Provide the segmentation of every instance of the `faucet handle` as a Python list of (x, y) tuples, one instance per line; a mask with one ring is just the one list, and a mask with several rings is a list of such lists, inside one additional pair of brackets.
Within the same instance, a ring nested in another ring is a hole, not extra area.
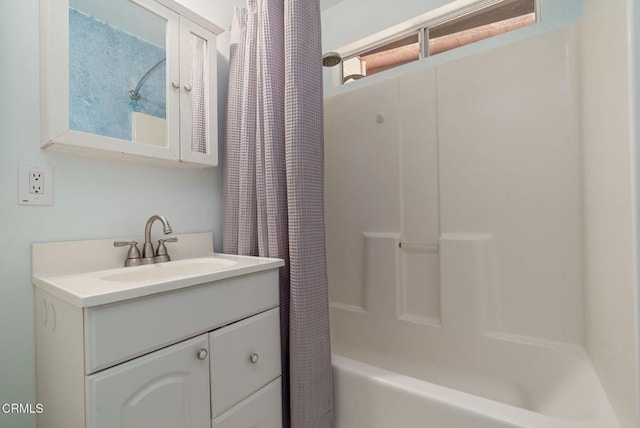
[(113, 243), (114, 247), (120, 247), (130, 245), (137, 245), (137, 242), (135, 241), (116, 241)]
[(137, 246), (137, 241), (116, 241), (113, 243), (114, 247), (121, 247), (129, 245), (130, 247), (127, 255), (127, 259), (125, 261), (125, 267), (141, 265), (141, 255), (139, 250)]
[(163, 239), (159, 239), (158, 243), (160, 244), (164, 242), (178, 242), (178, 237), (170, 237), (172, 238)]
[(155, 262), (158, 263), (170, 261), (170, 258), (168, 254), (167, 249), (164, 242), (177, 242), (179, 238), (175, 237), (165, 239), (159, 239), (158, 244), (155, 255)]

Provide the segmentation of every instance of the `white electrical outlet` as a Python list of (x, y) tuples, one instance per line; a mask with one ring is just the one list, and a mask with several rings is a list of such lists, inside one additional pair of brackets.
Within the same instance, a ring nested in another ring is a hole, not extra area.
[(41, 171), (35, 170), (31, 170), (33, 171), (29, 171), (29, 193), (34, 194), (44, 194), (45, 192), (44, 179), (44, 175)]
[(18, 204), (29, 205), (53, 205), (53, 169), (52, 165), (44, 163), (24, 162), (19, 162), (18, 199)]

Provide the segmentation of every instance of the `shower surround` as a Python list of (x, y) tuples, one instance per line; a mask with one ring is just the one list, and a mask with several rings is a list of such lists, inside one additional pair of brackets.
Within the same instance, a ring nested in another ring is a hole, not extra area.
[[(326, 163), (325, 170), (328, 264), (338, 428), (383, 427), (393, 421), (409, 428), (412, 420), (455, 428), (504, 427), (619, 427), (583, 346), (582, 235), (582, 204), (577, 31), (572, 26), (407, 75), (339, 94), (325, 100)], [(377, 401), (396, 403), (379, 417), (356, 424), (353, 412), (361, 406), (377, 408)]]

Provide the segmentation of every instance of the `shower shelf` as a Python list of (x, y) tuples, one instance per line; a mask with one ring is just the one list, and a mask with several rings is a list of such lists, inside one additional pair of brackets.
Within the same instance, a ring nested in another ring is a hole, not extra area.
[(434, 252), (438, 252), (439, 248), (439, 243), (436, 241), (400, 241), (398, 244), (399, 248), (405, 250), (423, 251)]

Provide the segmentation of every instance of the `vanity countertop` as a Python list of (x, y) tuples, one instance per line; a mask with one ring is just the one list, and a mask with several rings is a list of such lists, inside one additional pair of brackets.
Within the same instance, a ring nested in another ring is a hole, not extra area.
[(180, 239), (171, 249), (172, 261), (168, 262), (131, 267), (121, 267), (126, 256), (126, 248), (113, 248), (113, 240), (98, 240), (46, 243), (37, 243), (33, 245), (33, 263), (32, 284), (52, 294), (77, 307), (84, 308), (109, 304), (159, 293), (172, 291), (201, 284), (209, 283), (277, 268), (284, 265), (284, 261), (280, 259), (242, 256), (213, 253), (211, 233), (177, 235)]
[(34, 276), (32, 280), (34, 285), (43, 289), (77, 307), (89, 307), (103, 305), (202, 284), (276, 268), (284, 265), (284, 260), (278, 259), (239, 256), (220, 254), (213, 254), (206, 257), (133, 267), (112, 269), (107, 270), (50, 276)]

